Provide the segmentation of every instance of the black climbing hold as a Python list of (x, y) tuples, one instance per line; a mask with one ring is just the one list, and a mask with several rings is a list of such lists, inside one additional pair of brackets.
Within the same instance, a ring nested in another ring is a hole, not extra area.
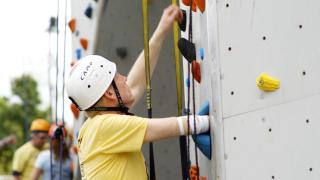
[(123, 58), (127, 57), (128, 52), (127, 54), (127, 48), (123, 47), (118, 47), (117, 49), (116, 47), (116, 52), (118, 56), (122, 59), (125, 59)]
[(190, 64), (193, 60), (197, 59), (196, 58), (196, 55), (195, 44), (190, 42), (184, 38), (180, 38), (178, 42), (178, 46), (181, 53), (184, 57), (184, 59), (185, 57)]
[(181, 10), (183, 15), (183, 18), (181, 22), (179, 22), (179, 27), (181, 31), (185, 31), (186, 29), (186, 11), (185, 10)]
[(91, 19), (92, 17), (93, 8), (92, 8), (90, 4), (89, 4), (85, 11), (85, 15), (89, 18)]

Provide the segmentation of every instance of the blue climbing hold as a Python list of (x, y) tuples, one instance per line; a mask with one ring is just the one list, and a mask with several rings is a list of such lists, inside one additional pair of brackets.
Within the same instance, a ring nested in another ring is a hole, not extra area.
[(200, 57), (202, 61), (204, 58), (204, 49), (202, 48), (200, 48)]
[(81, 57), (81, 50), (82, 49), (78, 48), (76, 50), (76, 57), (78, 61)]
[(185, 82), (187, 87), (190, 87), (190, 81), (189, 77), (188, 77)]
[[(207, 158), (211, 160), (211, 140), (210, 131), (207, 132), (202, 134), (197, 135), (193, 135), (192, 137), (196, 145), (200, 150)], [(203, 103), (199, 110), (198, 115), (208, 115), (209, 113), (209, 102), (207, 101)]]
[(208, 115), (209, 113), (209, 101), (205, 101), (200, 108), (199, 112), (198, 110), (198, 115)]
[(84, 13), (87, 17), (91, 19), (92, 17), (93, 8), (92, 8), (90, 4), (89, 4), (85, 11), (85, 13)]

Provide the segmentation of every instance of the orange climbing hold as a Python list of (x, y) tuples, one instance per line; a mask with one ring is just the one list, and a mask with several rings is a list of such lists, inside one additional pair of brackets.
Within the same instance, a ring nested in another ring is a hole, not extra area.
[[(197, 7), (195, 0), (192, 0), (192, 11), (195, 12), (196, 12), (196, 5)], [(182, 1), (185, 6), (189, 6), (190, 2), (190, 0), (182, 0)]]
[[(199, 171), (199, 167), (195, 166), (197, 165), (192, 165), (189, 170), (189, 172), (190, 180), (206, 180), (207, 178), (204, 176), (199, 176)], [(199, 177), (199, 179), (197, 178)]]
[(70, 20), (68, 24), (69, 27), (72, 33), (75, 32), (76, 28), (76, 21), (74, 18)]
[(86, 50), (87, 50), (88, 46), (88, 40), (84, 38), (80, 38), (80, 43), (83, 49)]
[(201, 82), (201, 73), (200, 64), (195, 60), (193, 60), (192, 63), (192, 73), (195, 80), (199, 83)]
[(205, 0), (194, 0), (196, 4), (196, 5), (202, 13), (205, 11)]
[(189, 172), (190, 180), (196, 180), (199, 178), (197, 178), (199, 175), (199, 167), (195, 165), (192, 165), (189, 170)]
[(75, 119), (78, 119), (79, 117), (79, 116), (80, 111), (79, 110), (73, 102), (70, 106), (72, 112)]

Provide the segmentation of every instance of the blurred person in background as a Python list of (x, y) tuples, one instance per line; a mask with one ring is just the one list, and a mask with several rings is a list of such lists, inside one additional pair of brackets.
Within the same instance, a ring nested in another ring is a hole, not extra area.
[[(73, 163), (69, 152), (69, 148), (67, 144), (65, 139), (68, 133), (65, 127), (59, 126), (61, 128), (60, 130), (56, 124), (52, 124), (49, 131), (49, 136), (51, 139), (51, 155), (49, 150), (41, 152), (37, 158), (32, 175), (32, 180), (39, 180), (41, 176), (43, 180), (60, 180), (60, 165), (62, 165), (61, 174), (61, 179), (66, 180), (71, 180), (73, 177)], [(62, 145), (62, 151), (59, 150)], [(51, 172), (51, 167), (52, 169), (52, 175)], [(60, 156), (60, 151), (62, 153)]]
[(26, 143), (16, 150), (14, 154), (13, 163), (13, 175), (15, 180), (30, 180), (35, 161), (40, 152), (48, 148), (48, 145), (46, 144), (48, 137), (48, 133), (50, 126), (49, 122), (43, 119), (35, 119), (32, 123), (30, 128), (31, 134), (31, 140)]
[(11, 145), (16, 143), (16, 136), (12, 134), (12, 135), (7, 136), (4, 138), (0, 140), (0, 150), (1, 150), (9, 145)]

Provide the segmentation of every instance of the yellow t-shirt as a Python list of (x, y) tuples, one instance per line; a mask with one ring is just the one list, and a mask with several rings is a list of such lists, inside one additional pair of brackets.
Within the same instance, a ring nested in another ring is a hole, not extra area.
[(48, 149), (48, 145), (47, 144), (43, 147), (45, 148), (39, 149), (37, 148), (32, 145), (31, 141), (29, 141), (19, 148), (18, 148), (14, 154), (13, 163), (13, 171), (15, 171), (21, 173), (21, 180), (30, 180), (36, 159), (39, 154), (42, 150)]
[(141, 152), (141, 149), (147, 126), (148, 119), (134, 116), (111, 114), (106, 114), (104, 115), (98, 115), (93, 118), (89, 118), (82, 126), (78, 138), (79, 156), (81, 172), (83, 180), (99, 179), (116, 180), (147, 180), (147, 172), (143, 156)]

